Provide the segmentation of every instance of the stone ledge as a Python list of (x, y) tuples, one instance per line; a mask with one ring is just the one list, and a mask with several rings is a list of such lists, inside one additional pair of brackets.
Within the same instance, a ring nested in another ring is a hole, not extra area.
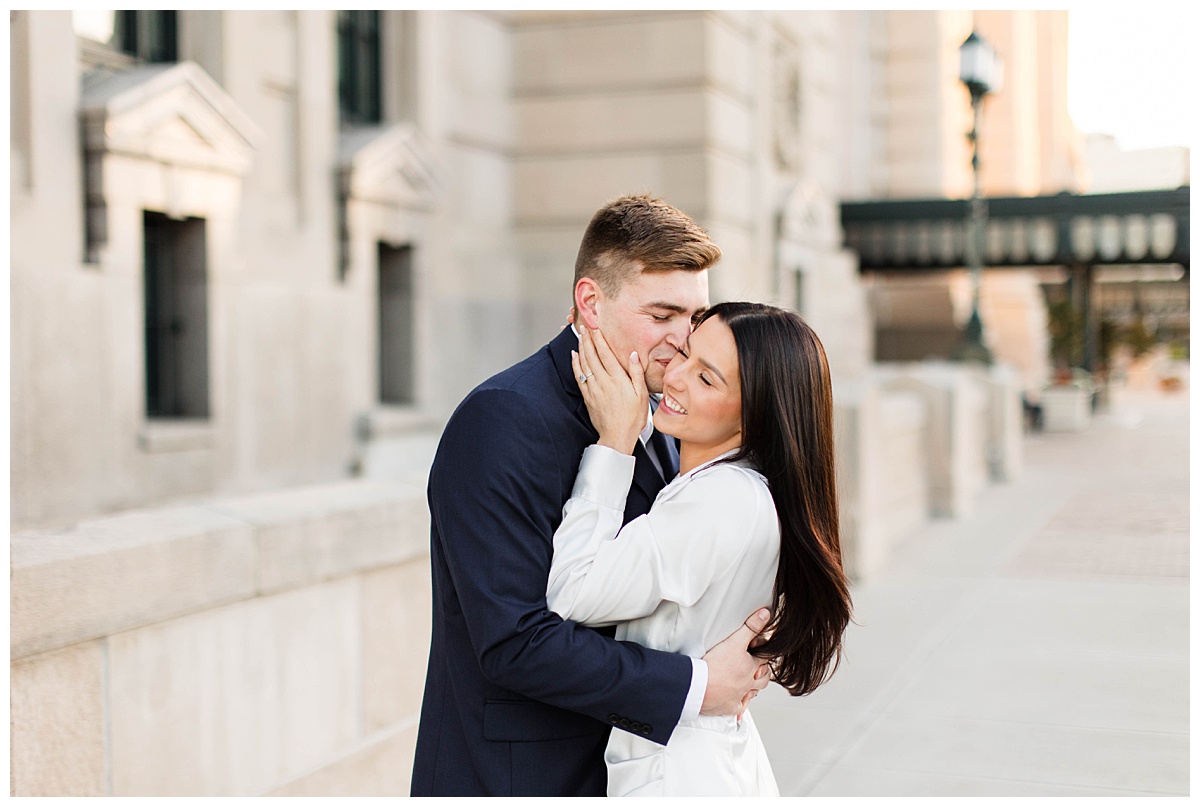
[(241, 600), (356, 572), (400, 563), (426, 551), (429, 521), (423, 493), (418, 487), (372, 480), (348, 480), (186, 506), (139, 510), (84, 521), (67, 528), (19, 532), (10, 537), (10, 655), (13, 660)]
[(166, 509), (137, 511), (82, 522), (66, 529), (17, 533), (11, 537), (11, 578), (10, 651), (12, 660), (254, 595), (255, 554), (251, 529), (245, 524), (199, 507), (179, 507)]
[(138, 435), (139, 445), (146, 452), (153, 453), (207, 449), (213, 449), (216, 443), (217, 427), (208, 420), (191, 419), (174, 422), (162, 420), (155, 420), (144, 424)]
[(306, 796), (407, 796), (410, 790), (411, 764), (415, 751), (417, 725), (414, 719), (373, 735), (349, 753), (317, 770), (269, 791), (264, 795), (289, 797)]
[(212, 509), (252, 526), (258, 553), (256, 589), (261, 594), (307, 585), (351, 573), (399, 564), (426, 551), (428, 538), (428, 512), (423, 491), (416, 486), (373, 480), (349, 480), (257, 495), (220, 503)]

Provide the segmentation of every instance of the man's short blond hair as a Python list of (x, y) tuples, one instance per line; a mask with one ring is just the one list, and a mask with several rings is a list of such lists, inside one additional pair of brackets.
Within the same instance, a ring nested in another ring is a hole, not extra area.
[(705, 231), (683, 212), (661, 200), (642, 194), (624, 196), (607, 204), (594, 215), (585, 231), (577, 256), (574, 281), (576, 285), (582, 277), (592, 277), (607, 295), (615, 296), (623, 285), (640, 272), (701, 271), (709, 268), (721, 258), (721, 251), (710, 239)]

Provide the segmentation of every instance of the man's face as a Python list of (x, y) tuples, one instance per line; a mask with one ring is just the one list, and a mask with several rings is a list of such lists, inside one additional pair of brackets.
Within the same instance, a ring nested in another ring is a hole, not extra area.
[(693, 316), (708, 307), (708, 271), (641, 272), (621, 287), (615, 296), (609, 297), (600, 290), (596, 308), (600, 329), (623, 367), (628, 370), (630, 353), (636, 350), (645, 370), (645, 379), (650, 393), (662, 393), (664, 371), (689, 336)]

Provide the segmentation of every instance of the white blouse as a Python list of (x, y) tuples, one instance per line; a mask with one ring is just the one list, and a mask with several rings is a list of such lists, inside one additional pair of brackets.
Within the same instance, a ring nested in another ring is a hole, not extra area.
[[(734, 632), (752, 612), (771, 603), (779, 555), (779, 522), (766, 479), (745, 462), (705, 464), (675, 478), (660, 491), (650, 511), (622, 526), (623, 511), (634, 469), (634, 457), (596, 444), (585, 449), (574, 487), (553, 540), (554, 553), (548, 581), (547, 604), (560, 616), (594, 627), (617, 624), (616, 638), (697, 658)], [(681, 721), (666, 749), (628, 732), (613, 731), (606, 756), (610, 778), (610, 795), (639, 794), (683, 795), (692, 792), (767, 795), (774, 789), (774, 780), (748, 711), (741, 719), (702, 716), (695, 721)], [(718, 765), (713, 755), (730, 757)], [(713, 746), (718, 734), (728, 737)]]

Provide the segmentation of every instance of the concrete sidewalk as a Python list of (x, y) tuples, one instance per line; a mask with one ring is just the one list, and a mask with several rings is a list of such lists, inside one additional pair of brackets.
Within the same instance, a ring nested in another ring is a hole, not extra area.
[(782, 792), (792, 796), (1004, 796), (1187, 795), (1189, 791), (1189, 418), (1187, 394), (1116, 392), (1111, 408), (1082, 433), (1027, 435), (1025, 471), (1017, 483), (991, 486), (982, 494), (972, 515), (959, 521), (935, 521), (902, 543), (886, 572), (853, 589), (856, 623), (847, 631), (844, 661), (832, 680), (809, 697), (792, 698), (774, 684), (752, 705)]

